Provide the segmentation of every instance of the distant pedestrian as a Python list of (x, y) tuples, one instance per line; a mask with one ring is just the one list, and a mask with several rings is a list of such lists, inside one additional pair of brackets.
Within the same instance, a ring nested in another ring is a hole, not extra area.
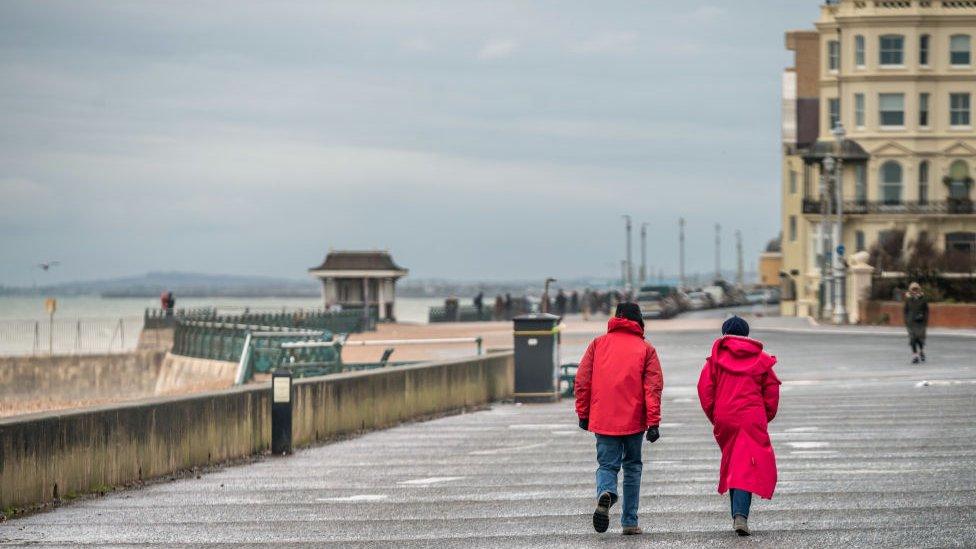
[(512, 320), (513, 316), (513, 305), (512, 298), (510, 292), (505, 294), (504, 302), (505, 320)]
[(928, 303), (920, 285), (916, 282), (912, 282), (905, 296), (903, 313), (904, 321), (909, 337), (909, 343), (913, 354), (912, 363), (917, 364), (926, 360), (924, 349), (929, 312)]
[(588, 321), (593, 307), (594, 296), (588, 287), (583, 293), (581, 303), (581, 312), (583, 320)]
[(495, 297), (493, 315), (493, 320), (497, 321), (505, 319), (505, 305), (504, 298), (499, 294)]
[(577, 290), (573, 290), (570, 295), (569, 302), (569, 313), (576, 314), (580, 312), (580, 303), (579, 294)]
[(735, 316), (726, 321), (722, 327), (722, 337), (716, 340), (702, 370), (698, 384), (698, 392), (702, 408), (713, 427), (713, 434), (722, 452), (718, 489), (720, 495), (729, 490), (734, 531), (741, 536), (751, 535), (748, 525), (749, 512), (753, 493), (767, 500), (772, 498), (777, 480), (777, 470), (774, 451), (768, 433), (768, 423), (774, 419), (778, 409), (780, 381), (772, 369), (776, 362), (776, 358), (763, 352), (763, 343), (748, 337), (749, 327), (745, 320)]
[(565, 317), (567, 310), (568, 298), (564, 291), (560, 288), (555, 299), (556, 310), (556, 314), (561, 317)]
[(477, 311), (479, 321), (482, 320), (483, 310), (483, 300), (484, 296), (483, 292), (479, 292), (473, 299), (473, 303)]
[(166, 292), (164, 308), (166, 313), (166, 316), (173, 317), (176, 300), (172, 291), (168, 291)]
[(598, 532), (605, 532), (609, 526), (609, 509), (618, 501), (617, 475), (622, 466), (624, 471), (621, 526), (623, 535), (641, 534), (637, 516), (642, 468), (641, 450), (643, 438), (652, 443), (659, 439), (660, 407), (663, 377), (656, 350), (644, 337), (644, 324), (639, 305), (625, 303), (618, 306), (614, 317), (609, 320), (607, 333), (590, 343), (579, 365), (575, 382), (576, 409), (580, 428), (595, 433), (598, 468), (596, 472), (597, 503), (593, 516), (593, 527)]

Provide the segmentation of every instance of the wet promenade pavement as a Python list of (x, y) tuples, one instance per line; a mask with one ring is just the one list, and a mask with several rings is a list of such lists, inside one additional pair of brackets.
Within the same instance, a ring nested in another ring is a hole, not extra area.
[[(741, 541), (731, 533), (727, 498), (715, 494), (719, 454), (696, 398), (694, 383), (713, 334), (704, 332), (652, 333), (663, 362), (666, 380), (661, 441), (646, 446), (640, 520), (647, 534), (636, 539), (619, 536), (619, 507), (607, 534), (592, 532), (594, 445), (592, 435), (578, 430), (571, 402), (536, 406), (496, 405), (490, 410), (407, 425), (300, 452), (285, 459), (268, 459), (188, 479), (123, 492), (0, 524), (0, 544), (63, 545), (244, 544), (427, 547), (607, 547), (615, 546), (762, 547), (933, 547), (976, 546), (976, 340), (958, 337), (931, 337), (928, 364), (910, 366), (906, 340), (889, 336), (836, 334), (756, 333), (780, 360), (777, 370), (784, 383), (780, 413), (770, 429), (779, 460), (780, 481), (774, 501), (755, 500), (750, 523), (757, 535)], [(565, 349), (563, 360), (573, 360), (579, 346)]]

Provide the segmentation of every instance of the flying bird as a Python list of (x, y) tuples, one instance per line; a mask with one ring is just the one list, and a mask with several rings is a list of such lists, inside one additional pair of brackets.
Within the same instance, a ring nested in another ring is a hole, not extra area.
[(50, 268), (54, 266), (60, 265), (60, 261), (49, 261), (45, 262), (35, 265), (44, 271), (49, 271)]

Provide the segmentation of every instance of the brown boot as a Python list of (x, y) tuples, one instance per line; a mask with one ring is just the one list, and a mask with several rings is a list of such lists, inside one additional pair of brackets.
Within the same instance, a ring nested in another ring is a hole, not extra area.
[(643, 534), (642, 529), (638, 526), (627, 526), (622, 528), (622, 535), (639, 535)]
[(733, 520), (733, 528), (736, 533), (740, 536), (750, 536), (751, 534), (747, 522), (747, 518), (741, 515), (736, 515)]

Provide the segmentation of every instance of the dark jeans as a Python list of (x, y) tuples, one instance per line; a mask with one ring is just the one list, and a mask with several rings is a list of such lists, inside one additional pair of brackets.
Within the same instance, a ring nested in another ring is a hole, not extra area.
[(621, 522), (622, 526), (637, 526), (638, 522), (637, 516), (642, 469), (641, 450), (643, 432), (632, 435), (624, 436), (607, 436), (596, 434), (597, 458), (599, 466), (596, 473), (597, 497), (605, 491), (617, 496), (617, 478), (619, 470), (623, 467), (623, 498)]
[(748, 518), (751, 503), (752, 495), (750, 492), (738, 489), (730, 489), (731, 511), (733, 518), (738, 515)]
[(914, 336), (910, 336), (910, 344), (913, 353), (918, 353), (916, 352), (924, 351), (924, 343), (925, 345), (924, 339), (921, 339)]

